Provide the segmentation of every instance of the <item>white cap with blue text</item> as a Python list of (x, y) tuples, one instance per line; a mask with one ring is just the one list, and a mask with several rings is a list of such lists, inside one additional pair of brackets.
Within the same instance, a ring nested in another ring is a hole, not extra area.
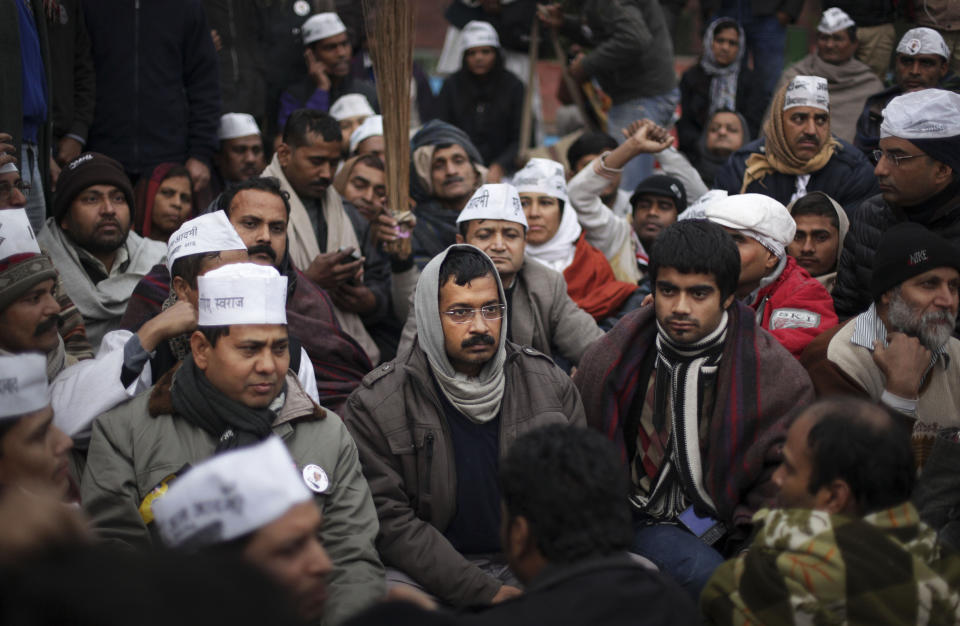
[(13, 256), (23, 254), (42, 254), (25, 210), (21, 208), (0, 210), (0, 259), (6, 259)]
[(157, 528), (165, 545), (185, 549), (194, 549), (235, 539), (253, 532), (280, 518), (294, 506), (311, 500), (312, 496), (298, 473), (295, 462), (279, 437), (271, 436), (261, 443), (216, 455), (192, 468), (171, 484), (166, 494), (153, 501), (152, 511)]
[(960, 94), (940, 89), (926, 89), (894, 97), (882, 111), (883, 120), (880, 131), (880, 138), (895, 137), (906, 139), (940, 139), (960, 137)]
[(500, 220), (513, 222), (521, 224), (526, 231), (528, 224), (516, 188), (509, 184), (485, 184), (476, 190), (457, 218), (457, 224), (474, 220)]
[(950, 50), (943, 38), (936, 30), (925, 27), (919, 27), (908, 30), (902, 37), (896, 48), (896, 53), (912, 56), (923, 54), (933, 54), (938, 55), (949, 61), (951, 57)]
[(172, 271), (174, 261), (190, 255), (231, 250), (247, 250), (246, 246), (227, 217), (225, 211), (216, 211), (193, 218), (183, 223), (169, 238), (167, 244), (167, 268)]
[(0, 420), (14, 418), (43, 409), (50, 403), (46, 365), (46, 357), (38, 353), (23, 353), (18, 355), (0, 356)]
[(274, 267), (248, 263), (236, 263), (217, 268), (198, 278), (198, 326), (218, 326), (264, 324), (286, 324), (286, 304), (287, 276), (281, 276)]
[(531, 158), (523, 168), (515, 174), (512, 182), (519, 193), (538, 193), (548, 195), (559, 199), (566, 203), (568, 199), (563, 165), (556, 161), (543, 158)]
[(785, 96), (783, 111), (796, 107), (810, 107), (829, 112), (829, 101), (828, 80), (822, 77), (798, 75), (788, 85)]
[(831, 7), (824, 12), (818, 25), (817, 30), (822, 33), (831, 34), (856, 26), (855, 22), (846, 12), (839, 8), (835, 7)]

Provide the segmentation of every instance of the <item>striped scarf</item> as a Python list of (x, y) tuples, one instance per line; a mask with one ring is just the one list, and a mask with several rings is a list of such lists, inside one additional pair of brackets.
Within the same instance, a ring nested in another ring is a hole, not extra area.
[[(704, 475), (700, 449), (701, 412), (703, 408), (704, 376), (715, 377), (727, 335), (728, 316), (725, 311), (717, 328), (694, 344), (679, 344), (672, 341), (658, 322), (656, 339), (657, 359), (654, 404), (654, 430), (659, 433), (667, 427), (666, 420), (669, 414), (669, 439), (667, 445), (667, 459), (660, 465), (652, 491), (645, 495), (640, 488), (631, 499), (634, 505), (658, 520), (673, 519), (683, 511), (691, 500), (700, 510), (708, 510), (716, 515), (716, 506), (704, 486)], [(644, 465), (650, 446), (644, 447), (643, 440), (653, 441), (645, 437), (638, 437), (637, 451), (634, 461), (635, 476), (646, 474)]]

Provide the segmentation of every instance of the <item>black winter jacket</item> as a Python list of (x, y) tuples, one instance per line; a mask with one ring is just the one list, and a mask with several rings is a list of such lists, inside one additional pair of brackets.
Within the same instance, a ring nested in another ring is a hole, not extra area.
[(96, 76), (96, 104), (94, 121), (89, 133), (87, 149), (104, 153), (118, 160), (129, 173), (141, 174), (162, 162), (184, 163), (191, 156), (207, 163), (218, 148), (217, 131), (220, 112), (219, 72), (216, 54), (201, 0), (96, 0), (83, 3), (87, 28), (91, 39)]
[[(682, 75), (680, 83), (682, 116), (677, 124), (679, 143), (679, 149), (687, 155), (697, 155), (697, 145), (706, 126), (710, 107), (710, 97), (711, 77), (698, 62)], [(742, 67), (738, 75), (736, 99), (736, 110), (748, 121), (750, 137), (758, 137), (766, 103), (764, 89), (755, 78), (754, 71)]]
[[(894, 224), (910, 220), (909, 215), (902, 209), (890, 205), (878, 194), (862, 202), (850, 215), (850, 228), (844, 241), (844, 247), (839, 260), (837, 279), (833, 292), (835, 309), (841, 321), (865, 311), (871, 303), (870, 284), (873, 267), (873, 259), (883, 233)], [(955, 244), (960, 244), (960, 182), (956, 182), (932, 199), (931, 203), (940, 205), (928, 222), (923, 225)]]
[[(806, 187), (808, 192), (822, 191), (838, 202), (849, 214), (865, 199), (877, 193), (879, 189), (872, 165), (860, 150), (843, 140), (835, 138), (841, 145), (826, 165), (812, 174)], [(724, 167), (717, 172), (714, 188), (725, 189), (731, 194), (739, 194), (746, 169), (746, 162), (751, 153), (765, 151), (765, 139), (761, 138), (746, 145), (732, 155)], [(777, 172), (766, 175), (762, 180), (752, 182), (744, 192), (771, 196), (787, 206), (796, 190), (796, 176)]]
[(830, 6), (838, 7), (848, 14), (858, 27), (868, 27), (893, 22), (897, 16), (893, 0), (833, 0)]

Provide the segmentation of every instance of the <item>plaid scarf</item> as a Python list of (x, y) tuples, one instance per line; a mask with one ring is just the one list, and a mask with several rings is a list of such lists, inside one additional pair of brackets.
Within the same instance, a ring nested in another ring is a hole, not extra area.
[[(706, 428), (707, 446), (703, 472), (705, 490), (714, 503), (721, 520), (732, 525), (749, 525), (751, 516), (757, 509), (771, 501), (776, 491), (768, 481), (781, 459), (779, 448), (785, 436), (787, 415), (795, 407), (813, 401), (813, 390), (809, 377), (799, 363), (768, 333), (758, 332), (753, 310), (736, 301), (728, 310), (729, 319), (722, 354), (716, 375), (716, 395)], [(589, 425), (601, 431), (617, 445), (625, 462), (629, 462), (635, 453), (635, 442), (624, 432), (636, 432), (631, 420), (640, 413), (635, 406), (648, 379), (657, 330), (653, 305), (629, 313), (611, 331), (592, 345), (581, 360), (574, 381), (580, 392)]]
[[(658, 322), (656, 343), (657, 361), (654, 400), (654, 434), (664, 432), (669, 413), (670, 433), (665, 455), (658, 454), (661, 460), (652, 490), (646, 494), (639, 488), (630, 501), (648, 515), (659, 520), (672, 519), (681, 513), (691, 500), (699, 510), (715, 511), (715, 504), (703, 485), (703, 470), (699, 437), (703, 406), (704, 376), (714, 376), (723, 351), (729, 317), (725, 312), (717, 328), (694, 344), (684, 345), (673, 342)], [(651, 446), (656, 446), (661, 442), (657, 437), (639, 436), (637, 442), (637, 452), (634, 458), (634, 477), (649, 475), (649, 470), (656, 466), (650, 459)]]

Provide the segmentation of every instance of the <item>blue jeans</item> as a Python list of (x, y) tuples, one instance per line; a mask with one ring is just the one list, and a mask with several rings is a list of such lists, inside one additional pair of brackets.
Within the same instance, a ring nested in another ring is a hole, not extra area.
[(46, 216), (46, 210), (43, 181), (40, 169), (38, 145), (23, 141), (21, 148), (21, 158), (19, 163), (21, 179), (26, 184), (30, 185), (30, 190), (26, 195), (27, 202), (25, 208), (29, 221), (35, 233), (39, 232), (44, 223)]
[[(608, 133), (621, 144), (625, 139), (621, 131), (627, 127), (634, 121), (647, 118), (662, 126), (668, 126), (675, 111), (680, 98), (679, 89), (675, 88), (668, 93), (657, 96), (635, 99), (612, 106), (608, 112)], [(620, 188), (632, 192), (639, 183), (653, 173), (654, 156), (645, 154), (634, 158), (625, 166), (621, 182)]]
[(682, 527), (668, 524), (644, 526), (636, 528), (632, 551), (651, 560), (666, 575), (673, 579), (697, 601), (713, 572), (724, 560), (720, 553), (704, 543)]
[[(752, 55), (754, 71), (758, 82), (763, 86), (767, 100), (769, 100), (784, 69), (786, 36), (786, 27), (780, 23), (775, 15), (765, 16), (754, 16), (749, 9), (741, 10), (737, 7), (724, 7), (716, 17), (729, 17), (738, 21), (744, 29), (747, 42), (747, 51)], [(747, 54), (742, 62), (747, 63)]]

